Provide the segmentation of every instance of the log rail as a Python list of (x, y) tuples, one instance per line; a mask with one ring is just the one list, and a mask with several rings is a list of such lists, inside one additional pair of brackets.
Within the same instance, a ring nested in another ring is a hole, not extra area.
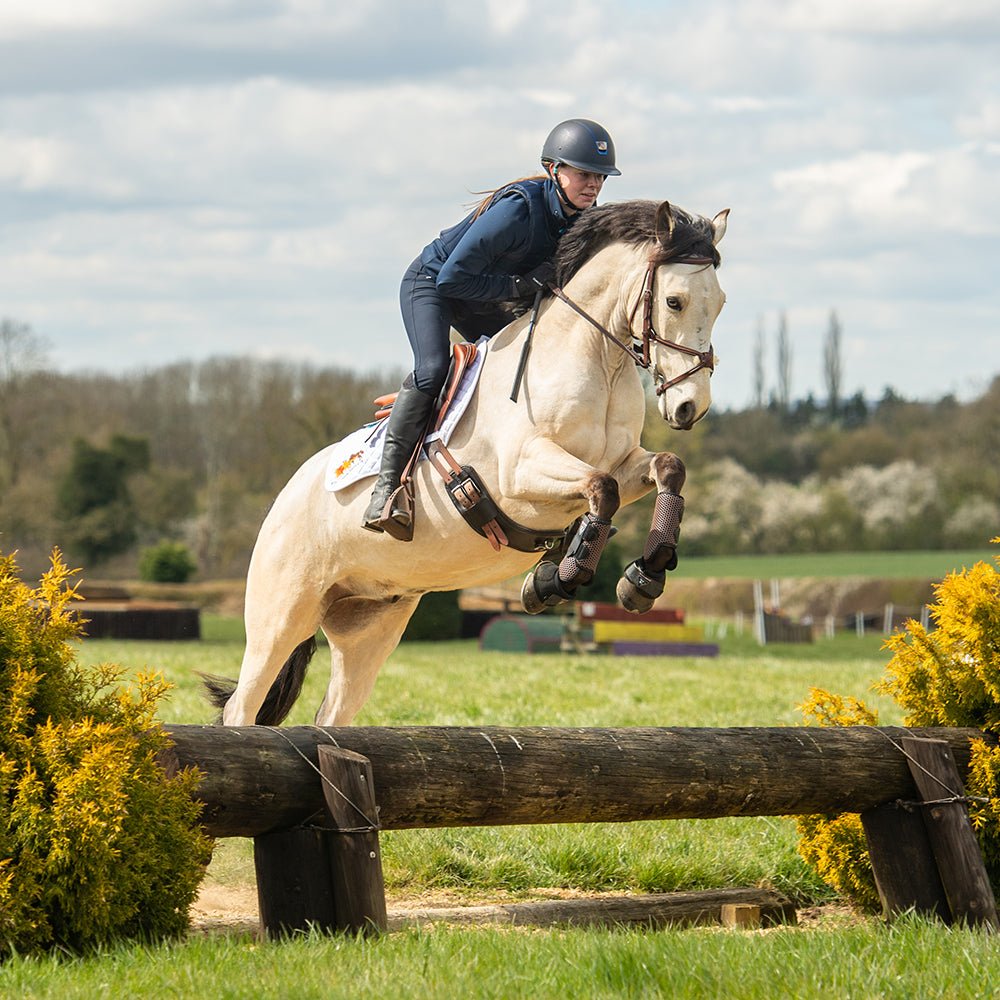
[(198, 767), (205, 775), (197, 793), (204, 805), (202, 822), (212, 837), (254, 837), (301, 824), (323, 813), (324, 798), (317, 766), (318, 746), (325, 744), (360, 753), (371, 761), (381, 829), (392, 829), (576, 822), (616, 822), (667, 819), (863, 812), (887, 802), (919, 798), (900, 740), (905, 737), (935, 738), (947, 742), (961, 775), (966, 774), (972, 739), (997, 740), (973, 728), (910, 729), (898, 727), (662, 728), (593, 729), (540, 727), (233, 727), (168, 725), (173, 747), (163, 756), (166, 768)]

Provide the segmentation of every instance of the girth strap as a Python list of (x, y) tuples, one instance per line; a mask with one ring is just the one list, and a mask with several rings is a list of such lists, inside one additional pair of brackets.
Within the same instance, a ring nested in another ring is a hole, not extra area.
[(512, 520), (499, 508), (476, 471), (470, 466), (460, 466), (439, 439), (427, 445), (428, 458), (444, 480), (446, 489), (454, 505), (469, 525), (478, 533), (489, 540), (496, 552), (504, 546), (523, 552), (539, 552), (555, 548), (564, 538), (568, 529), (539, 530), (526, 527)]

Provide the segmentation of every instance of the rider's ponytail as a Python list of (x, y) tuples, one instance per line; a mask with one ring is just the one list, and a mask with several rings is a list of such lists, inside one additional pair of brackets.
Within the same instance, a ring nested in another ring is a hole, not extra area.
[(475, 191), (470, 193), (475, 195), (484, 196), (480, 202), (467, 206), (474, 207), (473, 219), (478, 218), (490, 205), (497, 194), (514, 184), (526, 181), (533, 181), (550, 179), (546, 173), (517, 178), (495, 189), (487, 191)]

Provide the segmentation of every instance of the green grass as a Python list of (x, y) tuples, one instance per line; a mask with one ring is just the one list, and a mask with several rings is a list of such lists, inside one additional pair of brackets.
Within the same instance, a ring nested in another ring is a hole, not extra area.
[[(312, 937), (267, 945), (236, 933), (156, 946), (123, 946), (97, 958), (11, 959), (0, 966), (0, 997), (176, 996), (181, 997), (532, 997), (733, 996), (746, 997), (972, 997), (1000, 978), (1000, 951), (982, 935), (912, 920), (887, 929), (876, 920), (806, 928), (786, 927), (755, 933), (702, 929), (656, 931), (461, 929), (407, 930), (373, 942)], [(806, 646), (757, 646), (746, 636), (727, 635), (717, 659), (483, 653), (474, 642), (404, 643), (390, 659), (358, 724), (415, 724), (617, 726), (650, 725), (795, 725), (802, 721), (797, 708), (814, 685), (864, 698), (881, 710), (883, 722), (900, 722), (898, 709), (869, 692), (887, 662), (879, 637), (844, 634)], [(773, 886), (805, 904), (833, 898), (796, 854), (794, 826), (790, 819), (768, 818), (388, 832), (381, 836), (389, 905), (438, 893), (470, 903), (529, 898), (540, 890), (651, 891), (744, 885)], [(80, 646), (80, 662), (116, 662), (131, 670), (158, 668), (176, 685), (160, 714), (169, 722), (208, 722), (214, 713), (200, 698), (198, 670), (236, 676), (242, 652), (240, 623), (205, 616), (201, 643), (85, 641)], [(253, 885), (251, 843), (236, 839), (218, 843), (208, 879), (227, 886)], [(321, 646), (290, 724), (309, 723), (328, 680)]]
[(617, 930), (534, 931), (433, 929), (403, 931), (375, 941), (307, 936), (288, 943), (262, 945), (248, 937), (196, 938), (180, 945), (122, 948), (81, 960), (10, 961), (0, 969), (0, 989), (5, 997), (59, 1000), (108, 996), (123, 998), (155, 997), (328, 1000), (392, 997), (396, 1000), (508, 998), (738, 998), (746, 1000), (819, 997), (925, 999), (993, 996), (1000, 977), (1000, 952), (993, 938), (970, 930), (948, 930), (921, 920), (905, 919), (889, 929), (874, 923), (807, 930), (782, 929), (756, 933), (710, 929), (651, 932)]
[(1000, 548), (988, 548), (967, 550), (813, 553), (774, 555), (682, 557), (674, 574), (678, 578), (697, 579), (714, 578), (769, 579), (815, 577), (822, 578), (835, 577), (900, 578), (940, 580), (950, 572), (959, 571), (980, 561), (992, 562), (1000, 553)]

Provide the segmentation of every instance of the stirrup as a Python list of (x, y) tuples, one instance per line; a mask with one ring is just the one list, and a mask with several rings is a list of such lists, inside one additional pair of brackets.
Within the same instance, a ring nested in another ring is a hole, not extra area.
[(413, 505), (411, 496), (405, 485), (399, 485), (389, 496), (378, 517), (364, 519), (362, 526), (366, 529), (375, 532), (383, 532), (397, 540), (407, 542), (413, 540)]

